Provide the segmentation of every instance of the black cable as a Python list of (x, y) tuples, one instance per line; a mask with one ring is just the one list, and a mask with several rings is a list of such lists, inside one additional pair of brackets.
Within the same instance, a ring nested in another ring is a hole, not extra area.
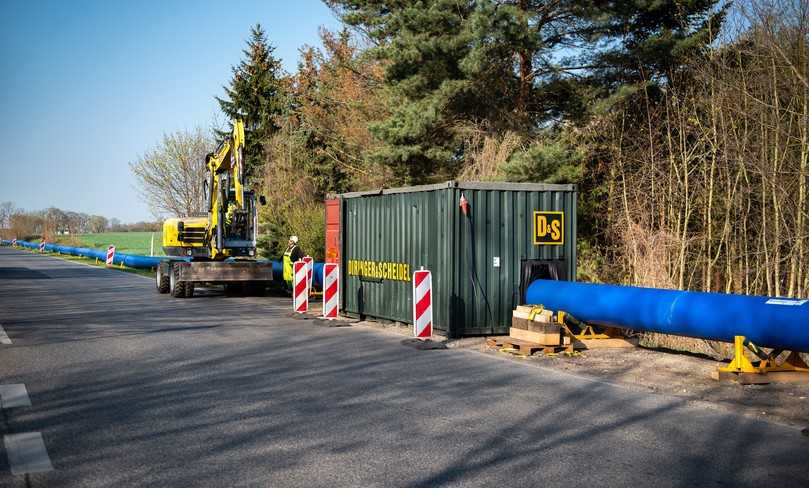
[(467, 254), (471, 271), (470, 278), (476, 298), (477, 298), (478, 289), (483, 297), (489, 319), (494, 327), (494, 320), (490, 305), (486, 294), (480, 282), (477, 271), (474, 256), (476, 254), (475, 249), (475, 243), (473, 226), (471, 216), (466, 215), (467, 223), (467, 232), (470, 243), (469, 250), (472, 252), (467, 252)]

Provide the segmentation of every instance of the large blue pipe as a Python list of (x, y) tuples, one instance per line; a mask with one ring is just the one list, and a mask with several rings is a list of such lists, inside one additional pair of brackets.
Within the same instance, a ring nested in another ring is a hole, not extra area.
[[(114, 257), (113, 264), (118, 265), (122, 264), (126, 267), (147, 269), (156, 268), (161, 260), (169, 259), (187, 261), (189, 258), (183, 258), (151, 257), (119, 253), (117, 251)], [(99, 250), (88, 248), (66, 246), (48, 243), (45, 246), (45, 250), (51, 252), (57, 252), (64, 254), (106, 260), (106, 250)], [(319, 290), (322, 286), (323, 263), (314, 263), (313, 268), (313, 286)], [(273, 273), (273, 279), (279, 282), (283, 282), (283, 266), (281, 261), (272, 261)], [(18, 240), (17, 245), (32, 249), (38, 249), (39, 243)], [(0, 244), (5, 245), (10, 245), (12, 241), (2, 240)]]
[[(164, 257), (152, 257), (126, 254), (117, 252), (114, 257), (113, 264), (118, 265), (122, 264), (127, 267), (145, 269), (156, 268), (161, 261), (170, 258)], [(47, 243), (44, 250), (51, 252), (57, 252), (63, 254), (97, 259), (102, 260), (106, 260), (106, 250), (100, 250), (83, 247), (74, 247)], [(31, 249), (38, 249), (39, 244), (33, 242), (18, 240), (17, 243), (19, 246)], [(3, 245), (10, 245), (10, 241), (3, 241)], [(183, 258), (178, 259), (185, 260)]]
[(545, 280), (536, 280), (527, 288), (525, 300), (529, 304), (541, 304), (552, 310), (562, 310), (585, 322), (640, 331), (654, 332), (730, 342), (739, 334), (759, 346), (809, 353), (809, 300), (802, 300), (731, 294), (697, 292)]

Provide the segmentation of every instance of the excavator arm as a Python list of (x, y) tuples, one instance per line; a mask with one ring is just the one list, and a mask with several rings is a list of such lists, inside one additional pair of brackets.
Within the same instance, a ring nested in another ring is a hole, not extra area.
[(212, 259), (224, 259), (232, 254), (226, 249), (236, 247), (253, 249), (249, 254), (253, 256), (255, 245), (255, 229), (257, 225), (255, 203), (251, 193), (245, 190), (243, 149), (245, 140), (243, 121), (236, 119), (233, 123), (233, 129), (229, 137), (222, 141), (216, 151), (207, 156), (206, 165), (208, 172), (206, 194), (209, 218), (208, 229), (208, 241), (210, 245), (210, 254)]

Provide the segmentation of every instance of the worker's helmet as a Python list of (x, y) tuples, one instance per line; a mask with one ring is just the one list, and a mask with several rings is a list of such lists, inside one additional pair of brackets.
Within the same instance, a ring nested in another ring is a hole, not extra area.
[(290, 237), (289, 241), (297, 244), (299, 239), (297, 238), (299, 237), (294, 235)]

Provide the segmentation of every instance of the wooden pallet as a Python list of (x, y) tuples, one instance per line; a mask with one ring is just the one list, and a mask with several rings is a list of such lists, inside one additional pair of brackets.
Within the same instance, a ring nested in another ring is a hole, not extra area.
[(561, 346), (545, 345), (526, 341), (505, 336), (506, 337), (493, 337), (487, 338), (486, 343), (489, 347), (495, 347), (504, 352), (510, 352), (517, 355), (526, 356), (530, 356), (537, 352), (541, 352), (546, 354), (555, 353), (565, 350), (573, 351), (571, 346)]

